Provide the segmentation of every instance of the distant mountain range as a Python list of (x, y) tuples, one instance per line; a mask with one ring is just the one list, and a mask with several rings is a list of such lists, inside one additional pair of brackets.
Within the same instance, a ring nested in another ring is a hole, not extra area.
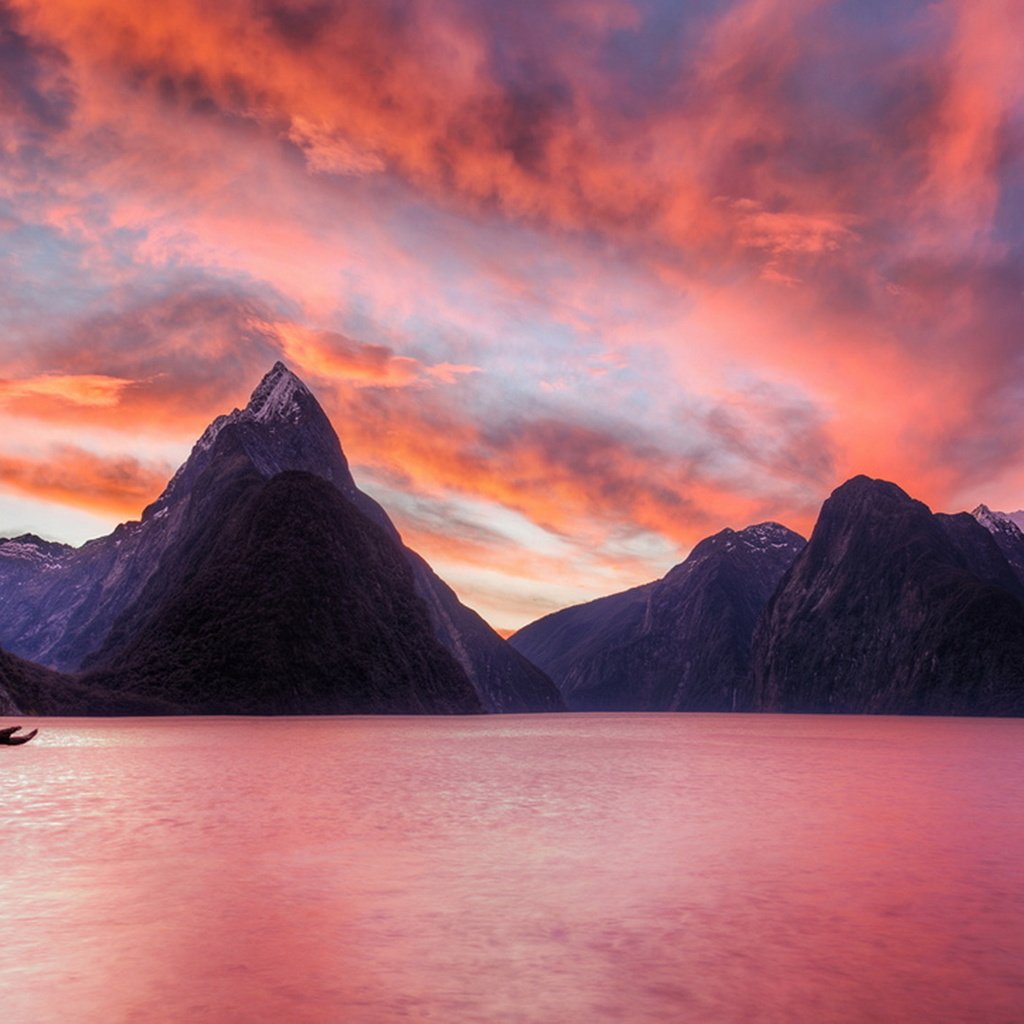
[(912, 714), (1024, 715), (1024, 535), (1012, 517), (980, 506), (973, 514), (936, 515), (893, 484), (859, 476), (837, 489), (824, 505), (809, 544), (776, 523), (722, 532), (696, 546), (689, 558), (657, 582), (549, 615), (513, 634), (509, 642), (552, 676), (571, 710), (690, 711), (783, 711)]
[(337, 436), (311, 391), (280, 362), (260, 382), (247, 406), (213, 420), (160, 497), (135, 521), (76, 549), (27, 534), (0, 543), (0, 714), (187, 714), (454, 713), (561, 711), (771, 711), (1024, 716), (1024, 512), (1004, 514), (979, 505), (972, 514), (937, 515), (893, 484), (858, 476), (837, 489), (825, 503), (809, 542), (776, 522), (710, 536), (660, 580), (546, 616), (504, 641), (408, 548), (381, 507), (355, 485)]

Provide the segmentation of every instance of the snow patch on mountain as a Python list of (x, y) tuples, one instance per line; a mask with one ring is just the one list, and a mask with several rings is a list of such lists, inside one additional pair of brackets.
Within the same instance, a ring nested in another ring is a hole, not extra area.
[[(230, 413), (217, 416), (209, 425), (194, 446), (188, 459), (179, 467), (162, 494), (146, 513), (146, 520), (159, 515), (189, 490), (198, 470), (204, 465), (222, 431), (230, 425), (258, 424), (273, 431), (278, 425), (292, 427), (299, 426), (303, 418), (302, 398), (315, 403), (315, 398), (303, 382), (282, 363), (278, 360), (257, 385), (244, 409), (235, 409)], [(249, 453), (257, 469), (268, 478), (285, 468), (269, 453), (254, 447)]]
[(311, 397), (311, 393), (304, 383), (289, 370), (282, 362), (278, 361), (265, 376), (253, 393), (245, 410), (238, 414), (239, 418), (249, 418), (261, 423), (279, 422), (296, 424), (302, 416), (302, 408), (296, 396), (303, 395)]
[(34, 534), (26, 534), (13, 538), (0, 538), (0, 557), (36, 563), (46, 567), (59, 565), (66, 556), (74, 550), (71, 546), (58, 543), (45, 541)]
[(979, 504), (970, 514), (993, 535), (1003, 534), (1009, 535), (1024, 541), (1024, 533), (1020, 524), (1015, 521), (1014, 515), (1019, 516), (1024, 520), (1024, 513), (1008, 514), (992, 510), (984, 504)]
[(750, 526), (739, 532), (738, 536), (748, 548), (754, 551), (766, 551), (770, 549), (787, 549), (795, 551), (801, 550), (803, 546), (803, 540), (797, 536), (790, 530), (780, 524), (771, 521)]

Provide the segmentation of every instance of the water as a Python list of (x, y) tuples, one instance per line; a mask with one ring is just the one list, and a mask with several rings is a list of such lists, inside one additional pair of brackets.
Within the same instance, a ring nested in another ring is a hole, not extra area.
[(724, 716), (565, 716), (469, 719), (49, 720), (33, 745), (0, 749), (0, 1015), (5, 1022), (489, 1022), (693, 1021), (697, 1022), (1024, 1021), (1024, 721)]

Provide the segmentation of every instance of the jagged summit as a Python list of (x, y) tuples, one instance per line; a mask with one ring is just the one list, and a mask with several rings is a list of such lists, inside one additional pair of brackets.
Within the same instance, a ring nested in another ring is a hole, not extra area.
[(774, 550), (791, 552), (793, 557), (802, 549), (806, 542), (803, 537), (779, 523), (769, 521), (748, 526), (740, 530), (727, 527), (701, 540), (692, 550), (687, 559), (670, 569), (663, 579), (670, 580), (690, 572), (694, 564), (706, 558), (729, 552), (765, 553)]
[(740, 530), (724, 529), (696, 545), (687, 558), (657, 581), (551, 614), (523, 628), (510, 639), (512, 644), (554, 678), (571, 710), (622, 711), (734, 710), (749, 707), (749, 647), (756, 620), (781, 578), (806, 544), (802, 537), (778, 523), (762, 523)]
[(970, 514), (991, 533), (1007, 532), (1015, 536), (1021, 532), (1019, 525), (1015, 522), (1011, 515), (990, 509), (986, 504), (979, 504)]
[(291, 468), (311, 472), (334, 484), (349, 498), (355, 493), (355, 487), (337, 435), (316, 398), (303, 381), (281, 361), (277, 361), (258, 383), (245, 407), (214, 419), (196, 442), (188, 459), (178, 470), (163, 493), (144, 513), (143, 520), (150, 519), (186, 496), (200, 475), (214, 459), (214, 454), (226, 434), (241, 448), (259, 473), (268, 478)]
[(69, 553), (73, 550), (72, 546), (64, 543), (46, 540), (33, 533), (25, 533), (14, 537), (0, 537), (0, 557), (17, 558), (36, 560), (53, 559), (58, 558)]
[(805, 542), (803, 538), (788, 528), (776, 522), (769, 521), (748, 526), (738, 531), (727, 528), (700, 543), (705, 544), (721, 544), (729, 551), (738, 544), (754, 551), (765, 551), (771, 548), (787, 548), (796, 551), (801, 550)]
[(904, 524), (915, 521), (931, 521), (932, 513), (928, 506), (912, 497), (895, 483), (862, 475), (857, 475), (836, 488), (823, 504), (813, 533), (821, 539), (852, 535), (865, 535), (879, 529), (895, 530), (897, 523)]
[(1006, 519), (1004, 514), (997, 512), (993, 512), (991, 508), (982, 502), (972, 510), (970, 514), (980, 523), (988, 528), (992, 525), (1000, 523)]
[(980, 504), (969, 514), (989, 533), (1014, 572), (1021, 585), (1024, 586), (1024, 534), (1013, 515), (991, 510), (987, 505)]
[(849, 479), (834, 490), (828, 500), (835, 505), (841, 504), (846, 505), (881, 504), (904, 504), (915, 500), (896, 484), (889, 481), (860, 474)]
[(1024, 534), (1024, 509), (1012, 512), (1005, 512), (993, 510), (985, 504), (979, 504), (970, 514), (990, 531), (994, 523), (999, 528), (1003, 528), (1010, 523)]
[(279, 359), (264, 376), (253, 392), (246, 408), (239, 413), (239, 417), (250, 417), (259, 422), (281, 421), (286, 422), (296, 422), (302, 413), (302, 402), (299, 395), (316, 402), (311, 392), (302, 380)]

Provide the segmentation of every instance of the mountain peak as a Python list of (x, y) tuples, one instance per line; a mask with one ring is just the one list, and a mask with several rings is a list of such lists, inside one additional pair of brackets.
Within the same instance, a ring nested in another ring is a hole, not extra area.
[(805, 542), (801, 536), (783, 525), (773, 521), (768, 521), (757, 524), (751, 525), (738, 532), (737, 536), (750, 548), (762, 551), (771, 548), (787, 548), (799, 551), (804, 546)]
[(228, 431), (259, 473), (267, 479), (285, 470), (299, 470), (312, 473), (333, 483), (350, 498), (355, 488), (336, 433), (312, 392), (283, 362), (277, 361), (258, 383), (244, 409), (236, 409), (213, 420), (196, 443), (188, 459), (178, 470), (161, 496), (143, 512), (143, 521), (148, 520), (187, 494), (205, 469), (213, 461), (223, 434)]
[(891, 482), (862, 475), (857, 475), (836, 488), (823, 505), (816, 530), (827, 524), (861, 522), (865, 516), (874, 519), (878, 517), (884, 518), (893, 515), (931, 513), (927, 506), (910, 497), (902, 488)]
[(831, 498), (841, 498), (847, 500), (885, 500), (903, 503), (914, 501), (904, 490), (894, 483), (885, 480), (873, 478), (863, 474), (859, 474), (851, 478), (835, 489), (832, 493)]
[(1002, 533), (1018, 538), (1022, 532), (1019, 525), (1012, 516), (1002, 512), (992, 510), (986, 504), (980, 504), (969, 514), (993, 535)]
[(1000, 513), (995, 513), (986, 505), (983, 502), (973, 509), (970, 514), (983, 526), (991, 532), (1001, 527), (1005, 517)]
[[(701, 557), (714, 552), (729, 551), (738, 549), (756, 552), (765, 552), (771, 549), (785, 549), (796, 554), (802, 549), (806, 542), (800, 535), (780, 524), (770, 521), (748, 526), (741, 530), (726, 528), (700, 541), (692, 550), (691, 556)], [(685, 566), (689, 559), (670, 570), (670, 574)]]
[(311, 392), (301, 379), (279, 359), (264, 376), (252, 393), (250, 400), (243, 413), (259, 422), (266, 422), (278, 420), (294, 422), (302, 410), (296, 399), (298, 395), (312, 396)]

